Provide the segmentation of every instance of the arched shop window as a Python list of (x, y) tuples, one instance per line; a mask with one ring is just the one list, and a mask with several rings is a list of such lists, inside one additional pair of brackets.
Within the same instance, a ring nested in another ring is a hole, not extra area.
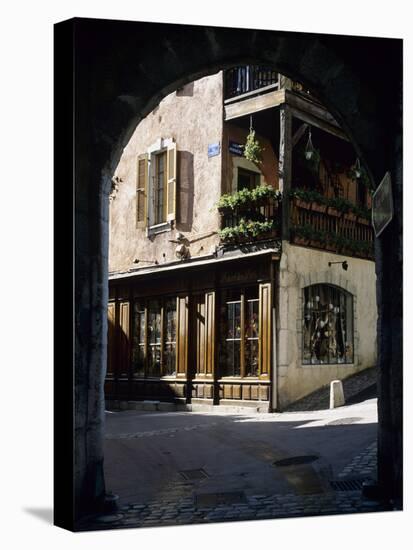
[(353, 298), (351, 294), (336, 286), (324, 284), (317, 284), (304, 288), (303, 317), (303, 364), (345, 364), (352, 363), (354, 359), (353, 338), (354, 334), (353, 319)]

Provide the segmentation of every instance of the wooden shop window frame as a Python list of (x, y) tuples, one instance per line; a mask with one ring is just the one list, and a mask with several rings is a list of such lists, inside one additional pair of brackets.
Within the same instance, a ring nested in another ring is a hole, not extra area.
[[(162, 378), (175, 379), (178, 374), (179, 359), (178, 354), (178, 333), (179, 329), (178, 308), (178, 296), (157, 296), (141, 298), (137, 297), (134, 298), (131, 310), (131, 350), (132, 354), (135, 345), (134, 338), (138, 330), (135, 315), (135, 304), (138, 304), (140, 313), (144, 312), (145, 327), (144, 332), (144, 341), (136, 344), (143, 347), (143, 363), (144, 361), (143, 375), (137, 374), (133, 370), (133, 366), (131, 363), (132, 374), (133, 378), (139, 380), (154, 378), (158, 379)], [(160, 369), (159, 376), (148, 376), (149, 364), (148, 365), (150, 341), (149, 340), (149, 303), (152, 301), (160, 301)], [(166, 314), (167, 302), (175, 299), (175, 341), (166, 341)], [(165, 346), (168, 344), (175, 344), (175, 374), (165, 373)]]
[[(256, 285), (250, 285), (232, 290), (239, 291), (240, 299), (224, 300), (225, 305), (232, 303), (240, 303), (240, 363), (240, 375), (235, 375), (219, 376), (219, 380), (225, 382), (233, 380), (238, 382), (243, 381), (268, 381), (270, 376), (271, 335), (271, 283), (257, 284), (257, 298), (252, 298), (248, 297), (248, 291)], [(258, 336), (256, 339), (258, 342), (257, 358), (258, 362), (258, 373), (254, 376), (248, 375), (246, 371), (247, 370), (245, 353), (247, 337), (245, 332), (247, 309), (248, 302), (258, 302), (258, 319), (259, 323)], [(221, 289), (221, 301), (223, 292), (229, 289)], [(226, 337), (225, 341), (229, 341)]]

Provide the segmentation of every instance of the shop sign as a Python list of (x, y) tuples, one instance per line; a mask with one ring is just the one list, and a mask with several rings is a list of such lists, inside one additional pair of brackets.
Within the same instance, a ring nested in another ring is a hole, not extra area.
[(376, 237), (378, 237), (392, 220), (394, 212), (392, 194), (390, 172), (387, 172), (372, 197), (372, 222)]
[(231, 141), (229, 141), (229, 151), (233, 154), (239, 156), (243, 156), (243, 153), (244, 145)]
[(258, 276), (259, 277), (257, 269), (242, 269), (244, 270), (230, 271), (226, 271), (221, 274), (221, 284), (239, 283), (247, 281), (257, 281)]

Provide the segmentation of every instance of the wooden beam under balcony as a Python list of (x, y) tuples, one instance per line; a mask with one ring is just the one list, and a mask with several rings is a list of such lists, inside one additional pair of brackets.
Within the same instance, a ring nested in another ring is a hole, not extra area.
[(285, 102), (285, 90), (281, 89), (243, 100), (230, 104), (224, 106), (225, 121), (234, 119), (260, 111), (279, 106), (280, 105)]
[(335, 119), (322, 105), (311, 100), (311, 98), (307, 98), (300, 94), (298, 94), (289, 90), (285, 90), (285, 100), (291, 108), (293, 116), (305, 122), (321, 129), (344, 140), (349, 141), (348, 137), (344, 133)]
[(286, 103), (290, 106), (292, 115), (306, 123), (318, 128), (344, 140), (349, 142), (348, 138), (332, 115), (320, 104), (302, 95), (290, 90), (284, 88), (256, 96), (243, 99), (242, 97), (234, 98), (233, 103), (226, 103), (224, 106), (225, 122), (231, 120), (255, 113), (264, 110), (276, 107)]

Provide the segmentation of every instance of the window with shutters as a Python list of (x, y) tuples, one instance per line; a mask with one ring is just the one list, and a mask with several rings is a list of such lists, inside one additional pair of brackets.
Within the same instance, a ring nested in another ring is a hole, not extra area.
[(334, 285), (322, 284), (317, 284), (304, 288), (303, 335), (303, 364), (335, 364), (352, 363), (354, 359), (353, 339), (353, 298), (350, 293)]
[(220, 333), (220, 375), (224, 377), (256, 377), (266, 371), (266, 366), (260, 370), (259, 348), (260, 344), (260, 309), (259, 290), (256, 286), (243, 289), (224, 289), (221, 294), (220, 317), (221, 328)]
[(177, 162), (176, 143), (171, 139), (159, 139), (146, 152), (138, 157), (137, 172), (136, 203), (136, 212), (137, 228), (146, 228), (147, 236), (172, 229), (172, 225), (176, 218), (176, 191), (177, 183), (176, 170)]

